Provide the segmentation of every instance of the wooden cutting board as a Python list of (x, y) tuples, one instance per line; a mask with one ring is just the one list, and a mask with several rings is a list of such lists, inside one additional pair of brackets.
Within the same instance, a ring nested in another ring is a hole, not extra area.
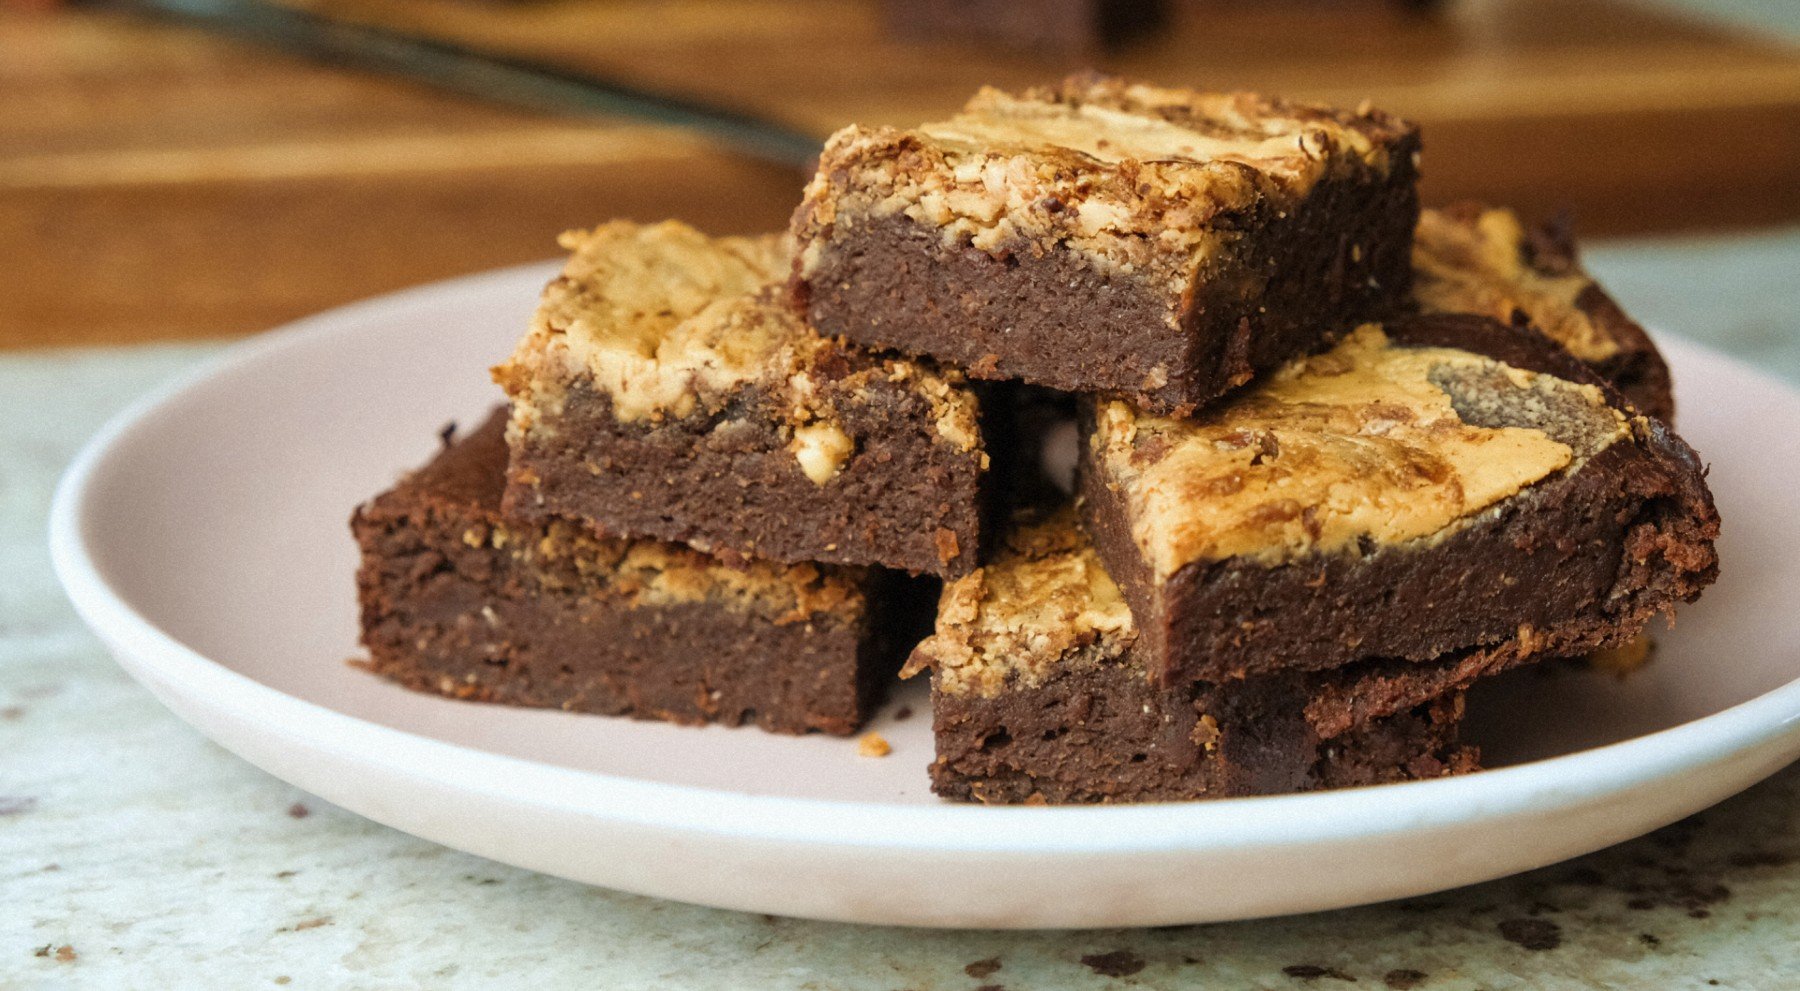
[[(0, 12), (0, 254), (7, 260), (7, 290), (0, 293), (0, 346), (158, 339), (248, 332), (337, 303), (417, 282), (555, 254), (555, 232), (612, 216), (685, 218), (720, 233), (781, 226), (801, 187), (800, 174), (726, 155), (695, 138), (633, 123), (580, 121), (516, 111), (398, 81), (310, 64), (192, 29), (80, 8), (47, 16)], [(1258, 4), (1188, 0), (1167, 32), (1101, 66), (1167, 83), (1257, 89), (1354, 105), (1365, 98), (1425, 125), (1427, 201), (1477, 196), (1542, 214), (1568, 208), (1588, 235), (1745, 227), (1800, 219), (1800, 52), (1611, 0), (1463, 0), (1426, 19), (1377, 3)], [(752, 110), (825, 134), (845, 122), (912, 122), (949, 112), (979, 84), (1026, 85), (1081, 67), (1062, 60), (989, 52), (949, 43), (907, 44), (885, 38), (874, 6), (842, 0), (555, 0), (505, 4), (458, 0), (308, 0), (313, 9), (584, 69)]]

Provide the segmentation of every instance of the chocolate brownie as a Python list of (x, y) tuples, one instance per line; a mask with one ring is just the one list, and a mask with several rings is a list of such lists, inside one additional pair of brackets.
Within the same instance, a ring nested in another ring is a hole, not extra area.
[(720, 556), (884, 566), (918, 573), (961, 575), (978, 559), (986, 462), (975, 395), (959, 374), (901, 358), (878, 357), (817, 334), (792, 310), (778, 284), (790, 266), (782, 238), (712, 238), (676, 222), (646, 226), (620, 222), (563, 237), (573, 257), (547, 289), (531, 326), (509, 361), (494, 371), (513, 401), (506, 511), (524, 519), (582, 519), (606, 535), (676, 540)]
[(1417, 131), (1411, 124), (1373, 110), (1351, 113), (1242, 93), (1199, 93), (1089, 76), (1015, 95), (984, 88), (955, 118), (911, 129), (851, 126), (831, 137), (792, 224), (797, 243), (795, 297), (818, 329), (863, 344), (937, 358), (980, 378), (1014, 378), (1069, 391), (1118, 395), (1160, 412), (1200, 404), (1319, 344), (1322, 338), (1406, 302), (1415, 223)]
[(1238, 678), (1282, 670), (1322, 670), (1369, 659), (1421, 662), (1461, 654), (1469, 664), (1496, 669), (1542, 654), (1572, 655), (1627, 643), (1655, 616), (1696, 597), (1716, 577), (1718, 520), (1697, 456), (1659, 420), (1637, 414), (1583, 365), (1535, 331), (1465, 315), (1437, 315), (1361, 327), (1329, 351), (1297, 362), (1235, 398), (1189, 420), (1149, 417), (1118, 401), (1091, 405), (1078, 475), (1085, 516), (1101, 554), (1135, 614), (1146, 665), (1165, 682)]
[(1356, 670), (1315, 675), (1279, 674), (1223, 683), (1189, 682), (1165, 688), (1153, 684), (1125, 602), (1069, 508), (1025, 520), (1007, 532), (991, 563), (944, 588), (936, 633), (916, 647), (906, 672), (931, 671), (937, 756), (931, 768), (934, 791), (945, 797), (994, 803), (1176, 800), (1298, 791), (1440, 776), (1475, 769), (1478, 754), (1456, 740), (1467, 676), (1453, 666), (1414, 665), (1407, 671)]
[(474, 434), (446, 448), (429, 464), (357, 510), (351, 524), (363, 554), (358, 576), (362, 629), (370, 669), (413, 689), (473, 700), (690, 723), (755, 724), (774, 731), (852, 733), (869, 713), (909, 643), (894, 636), (907, 622), (887, 612), (906, 597), (885, 594), (894, 577), (866, 568), (754, 562), (730, 565), (675, 543), (599, 538), (584, 526), (560, 520), (517, 521), (500, 511), (506, 456), (503, 414), (497, 413)]
[(1674, 407), (1668, 366), (1649, 337), (1581, 267), (1573, 239), (1565, 223), (1552, 223), (1528, 228), (1513, 211), (1468, 202), (1422, 212), (1414, 243), (1414, 295), (1421, 312), (1481, 314), (1506, 322), (1528, 322), (1575, 355), (1612, 384), (1641, 411), (1672, 422)]

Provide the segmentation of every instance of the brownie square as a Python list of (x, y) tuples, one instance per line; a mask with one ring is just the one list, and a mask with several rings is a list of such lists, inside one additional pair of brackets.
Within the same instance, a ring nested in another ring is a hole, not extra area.
[(1189, 682), (1167, 687), (1154, 685), (1126, 603), (1069, 509), (1027, 515), (1002, 537), (994, 559), (980, 571), (945, 586), (935, 633), (915, 649), (906, 672), (931, 671), (937, 757), (931, 768), (934, 792), (949, 798), (994, 803), (1057, 803), (1177, 800), (1289, 792), (1433, 777), (1475, 769), (1478, 754), (1457, 741), (1463, 689), (1473, 676), (1455, 664), (1390, 671), (1373, 666), (1319, 675), (1280, 674), (1224, 683)]
[(851, 126), (832, 136), (792, 224), (797, 244), (795, 296), (820, 331), (957, 365), (977, 378), (1015, 378), (1064, 390), (1120, 396), (1159, 411), (1198, 406), (1360, 321), (1404, 304), (1410, 273), (1409, 250), (1418, 212), (1415, 188), (1418, 134), (1411, 124), (1375, 111), (1346, 112), (1247, 94), (1164, 89), (1091, 75), (1015, 95), (984, 88), (955, 118), (911, 129)]
[(1540, 654), (1572, 655), (1623, 645), (1655, 616), (1696, 597), (1716, 577), (1718, 520), (1697, 456), (1660, 421), (1638, 414), (1575, 359), (1533, 330), (1470, 316), (1438, 315), (1360, 327), (1332, 350), (1295, 363), (1231, 400), (1188, 420), (1150, 416), (1119, 402), (1090, 403), (1078, 474), (1085, 518), (1136, 619), (1146, 664), (1165, 683), (1238, 678), (1285, 670), (1324, 670), (1374, 658), (1423, 663), (1454, 655), (1495, 669)]
[(413, 689), (464, 699), (688, 723), (754, 724), (773, 731), (851, 734), (869, 714), (906, 649), (894, 633), (906, 627), (895, 577), (864, 568), (747, 562), (732, 566), (675, 543), (599, 538), (584, 526), (560, 520), (519, 521), (500, 511), (505, 464), (504, 416), (497, 412), (477, 432), (441, 451), (429, 464), (357, 510), (351, 524), (363, 556), (357, 579), (368, 668)]
[(975, 567), (979, 554), (987, 459), (979, 426), (977, 397), (959, 373), (904, 359), (876, 356), (815, 333), (793, 310), (777, 285), (791, 265), (783, 238), (712, 238), (676, 222), (646, 226), (620, 222), (563, 237), (572, 254), (562, 274), (547, 287), (530, 329), (495, 375), (513, 401), (506, 511), (521, 518), (581, 520), (602, 534), (678, 541), (715, 555), (880, 566), (920, 573), (957, 575)]
[(1674, 410), (1670, 372), (1661, 354), (1640, 325), (1631, 319), (1580, 265), (1573, 237), (1564, 223), (1526, 226), (1513, 211), (1466, 202), (1422, 212), (1414, 243), (1414, 297), (1422, 313), (1476, 313), (1508, 323), (1527, 322), (1564, 347), (1610, 383), (1642, 412), (1672, 422)]

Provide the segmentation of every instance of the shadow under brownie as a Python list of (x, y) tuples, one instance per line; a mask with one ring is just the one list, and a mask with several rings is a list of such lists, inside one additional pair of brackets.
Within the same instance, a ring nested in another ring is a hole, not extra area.
[(441, 451), (429, 464), (357, 510), (351, 525), (364, 555), (357, 579), (368, 668), (411, 688), (465, 699), (689, 723), (754, 724), (773, 731), (852, 733), (872, 711), (910, 642), (898, 634), (914, 625), (902, 613), (912, 597), (896, 585), (905, 579), (870, 568), (753, 562), (732, 566), (682, 546), (655, 541), (599, 538), (575, 522), (516, 520), (500, 511), (506, 454), (503, 413), (497, 412), (473, 434)]

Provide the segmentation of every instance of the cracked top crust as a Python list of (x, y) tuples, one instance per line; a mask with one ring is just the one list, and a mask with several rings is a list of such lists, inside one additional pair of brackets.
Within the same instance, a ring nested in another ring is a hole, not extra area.
[(935, 670), (938, 691), (990, 697), (1002, 691), (1035, 686), (1055, 672), (1079, 665), (1097, 665), (1119, 657), (1136, 638), (1129, 609), (1069, 506), (1047, 513), (1037, 513), (1014, 522), (988, 565), (946, 585), (941, 595), (935, 632), (917, 646), (901, 675), (908, 678), (926, 669)]
[(911, 129), (849, 126), (830, 138), (795, 222), (802, 244), (800, 274), (803, 279), (819, 265), (819, 241), (837, 224), (853, 225), (860, 214), (883, 218), (899, 214), (942, 231), (946, 241), (997, 253), (1025, 244), (1070, 243), (1110, 265), (1130, 271), (1160, 254), (1178, 253), (1197, 264), (1212, 248), (1233, 238), (1229, 215), (1299, 201), (1325, 176), (1384, 175), (1414, 132), (1413, 125), (1371, 109), (1353, 113), (1244, 93), (1205, 93), (1089, 76), (1015, 95), (985, 87), (952, 119)]
[(940, 440), (967, 453), (979, 444), (975, 404), (957, 372), (938, 372), (904, 359), (875, 360), (814, 332), (788, 305), (779, 284), (791, 269), (789, 243), (780, 235), (713, 238), (674, 220), (647, 226), (617, 220), (589, 231), (565, 232), (559, 242), (572, 253), (561, 275), (546, 287), (531, 326), (508, 361), (493, 371), (514, 402), (512, 431), (524, 435), (558, 412), (571, 386), (581, 382), (608, 396), (616, 419), (657, 422), (718, 411), (746, 387), (767, 391), (792, 429), (793, 453), (808, 477), (821, 484), (830, 479), (854, 446), (837, 421), (831, 397), (880, 381), (903, 382), (930, 402)]
[(1581, 298), (1595, 288), (1595, 281), (1566, 253), (1537, 250), (1529, 231), (1512, 210), (1466, 205), (1451, 209), (1423, 211), (1416, 233), (1413, 255), (1414, 297), (1422, 313), (1474, 313), (1510, 323), (1516, 311), (1578, 358), (1587, 362), (1602, 362), (1619, 354), (1622, 348), (1616, 336), (1581, 306)]
[(1361, 326), (1329, 352), (1294, 363), (1233, 399), (1189, 421), (1147, 416), (1118, 401), (1098, 404), (1090, 443), (1105, 485), (1122, 494), (1133, 539), (1159, 581), (1189, 564), (1239, 557), (1273, 565), (1311, 553), (1365, 553), (1375, 546), (1436, 539), (1485, 510), (1629, 435), (1629, 422), (1598, 387), (1514, 367), (1484, 355), (1448, 347), (1407, 347), (1392, 343), (1379, 325)]

